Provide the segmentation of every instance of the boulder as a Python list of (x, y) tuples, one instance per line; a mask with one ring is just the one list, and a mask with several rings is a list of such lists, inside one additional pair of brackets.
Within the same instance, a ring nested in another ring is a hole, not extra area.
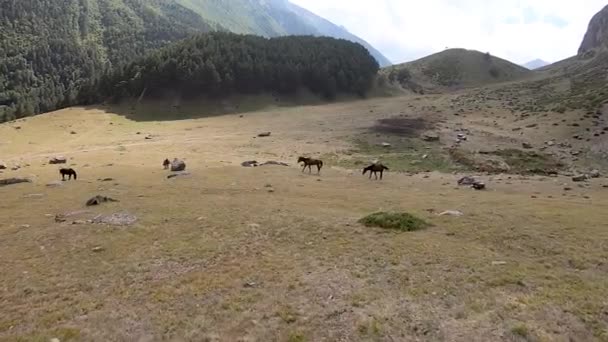
[(245, 161), (240, 164), (244, 167), (255, 167), (259, 166), (258, 162), (254, 160), (255, 161)]
[(104, 196), (98, 195), (90, 199), (86, 202), (86, 206), (94, 206), (99, 205), (103, 203), (110, 202), (118, 202), (120, 201)]
[(440, 140), (440, 138), (438, 134), (433, 132), (428, 132), (424, 134), (423, 134), (422, 138), (424, 141), (431, 142), (436, 142)]
[(477, 182), (475, 178), (469, 176), (465, 176), (458, 180), (458, 185), (463, 186), (470, 186), (476, 183)]
[(176, 172), (185, 171), (186, 167), (186, 166), (185, 162), (176, 158), (171, 163), (171, 168), (170, 168), (172, 172)]
[(31, 183), (31, 181), (30, 179), (22, 178), (9, 178), (7, 179), (0, 179), (0, 187), (5, 186), (23, 183)]
[(67, 163), (67, 158), (66, 158), (62, 156), (55, 156), (57, 157), (53, 157), (49, 162), (49, 164), (63, 164)]
[(589, 176), (585, 174), (581, 174), (583, 175), (578, 175), (573, 177), (572, 180), (574, 182), (584, 182), (588, 180), (589, 178)]

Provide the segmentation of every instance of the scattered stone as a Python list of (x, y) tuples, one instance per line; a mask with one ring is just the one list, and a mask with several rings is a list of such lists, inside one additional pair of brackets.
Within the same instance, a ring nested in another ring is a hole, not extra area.
[(583, 182), (588, 180), (588, 175), (584, 174), (582, 175), (578, 175), (573, 177), (572, 180), (575, 182)]
[(599, 178), (601, 175), (599, 170), (592, 170), (589, 174), (590, 177), (593, 178)]
[(131, 225), (137, 222), (138, 218), (136, 216), (126, 212), (121, 212), (108, 215), (99, 215), (95, 217), (92, 221), (92, 223), (99, 224), (105, 224), (109, 225), (122, 226)]
[(75, 135), (78, 133), (74, 131), (71, 131), (70, 133), (71, 135)]
[(475, 182), (472, 186), (473, 189), (478, 190), (485, 190), (486, 188), (486, 187), (485, 183), (481, 182)]
[(29, 194), (22, 196), (25, 198), (40, 198), (44, 197), (44, 194), (37, 193), (35, 194)]
[(59, 187), (63, 186), (63, 183), (60, 181), (56, 181), (46, 184), (47, 187)]
[(265, 188), (272, 188), (272, 185), (271, 184), (267, 184), (266, 183)]
[(8, 167), (6, 164), (0, 162), (0, 170), (6, 170)]
[(545, 144), (548, 146), (553, 146), (555, 145), (555, 141), (547, 141)]
[(469, 176), (465, 176), (458, 180), (458, 185), (463, 186), (471, 186), (477, 182), (475, 178)]
[(256, 286), (257, 284), (254, 282), (247, 282), (243, 284), (243, 287), (248, 288), (252, 288)]
[(170, 170), (173, 172), (185, 171), (186, 167), (186, 163), (183, 161), (176, 158), (171, 162), (171, 166)]
[(386, 148), (391, 147), (391, 144), (386, 142), (382, 142), (384, 143), (381, 143), (381, 146)]
[(257, 161), (246, 161), (241, 163), (241, 165), (244, 167), (257, 167), (259, 165)]
[(503, 261), (492, 261), (492, 266), (502, 266), (507, 264), (507, 262)]
[(289, 166), (289, 164), (282, 162), (272, 161), (268, 161), (264, 163), (259, 165), (260, 166), (270, 165), (283, 166)]
[(274, 193), (275, 191), (275, 190), (271, 188), (271, 189), (266, 190), (269, 192), (267, 193)]
[(99, 180), (102, 182), (107, 182), (115, 180), (112, 178), (106, 178)]
[(261, 132), (263, 133), (259, 133), (258, 136), (259, 137), (269, 137), (271, 134), (271, 132)]
[(248, 227), (251, 229), (257, 229), (261, 227), (259, 224), (255, 223), (252, 223), (248, 224)]
[(72, 225), (85, 225), (87, 222), (84, 220), (76, 220), (72, 222)]
[(460, 141), (467, 141), (468, 139), (468, 137), (464, 134), (460, 133), (462, 134), (457, 134), (457, 140)]
[(20, 227), (24, 229), (30, 228), (32, 226), (28, 224), (22, 224)]
[(465, 215), (461, 212), (456, 210), (447, 210), (449, 211), (445, 211), (439, 214), (438, 216), (454, 216), (459, 217)]
[(92, 248), (92, 252), (101, 252), (105, 251), (105, 248), (104, 248), (100, 246), (95, 246), (97, 247)]
[(61, 342), (59, 338), (52, 338), (48, 341), (51, 342)]
[(17, 165), (11, 168), (12, 171), (16, 171), (20, 169), (20, 166)]
[(49, 164), (63, 164), (67, 163), (67, 158), (66, 158), (62, 156), (56, 156), (58, 157), (53, 157), (49, 162)]
[(566, 187), (562, 190), (567, 191), (571, 191), (574, 190), (570, 187)]
[(522, 142), (522, 147), (525, 149), (531, 149), (533, 148), (532, 144), (524, 142), (523, 144)]
[(23, 183), (31, 183), (31, 181), (30, 179), (22, 178), (9, 178), (7, 179), (0, 179), (0, 187), (5, 186)]
[(181, 172), (179, 173), (171, 174), (167, 176), (167, 179), (172, 179), (178, 177), (183, 177), (192, 175), (188, 172)]
[(104, 196), (98, 195), (90, 199), (86, 202), (86, 206), (94, 206), (99, 205), (103, 203), (110, 202), (118, 202), (120, 201)]
[(422, 138), (424, 141), (431, 142), (436, 142), (440, 140), (440, 138), (438, 134), (437, 133), (429, 132), (424, 134), (423, 134)]
[(538, 126), (538, 124), (534, 123), (532, 124), (526, 125), (526, 128), (534, 128)]

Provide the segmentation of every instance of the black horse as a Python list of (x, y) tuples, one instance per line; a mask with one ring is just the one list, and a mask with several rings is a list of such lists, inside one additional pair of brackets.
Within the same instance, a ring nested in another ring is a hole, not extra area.
[(381, 181), (383, 177), (383, 173), (386, 169), (387, 171), (390, 169), (382, 164), (373, 164), (363, 169), (363, 175), (365, 175), (369, 170), (370, 174), (369, 177), (371, 180), (372, 174), (375, 176), (375, 179), (378, 179), (378, 173), (380, 173), (380, 179)]
[(65, 176), (68, 176), (68, 180), (71, 180), (73, 175), (75, 181), (76, 179), (77, 181), (77, 174), (75, 170), (71, 168), (63, 168), (59, 170), (62, 177), (62, 180), (65, 181)]
[(309, 172), (309, 173), (313, 172), (311, 170), (312, 166), (316, 166), (319, 174), (323, 166), (323, 161), (315, 159), (303, 157), (299, 157), (298, 160), (298, 164), (303, 162), (304, 166), (302, 170), (303, 173), (308, 166)]

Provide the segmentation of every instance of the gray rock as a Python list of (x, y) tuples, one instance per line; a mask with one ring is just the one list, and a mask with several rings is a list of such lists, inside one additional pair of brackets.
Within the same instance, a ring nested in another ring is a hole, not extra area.
[(599, 178), (601, 175), (599, 170), (592, 170), (589, 174), (590, 177), (593, 178)]
[(440, 140), (440, 136), (436, 133), (432, 132), (428, 132), (428, 133), (423, 134), (422, 138), (424, 141), (431, 142), (435, 142)]
[(98, 224), (105, 224), (109, 225), (122, 226), (131, 225), (137, 222), (138, 218), (134, 215), (127, 212), (117, 212), (119, 213), (114, 213), (110, 215), (99, 215), (94, 218), (91, 222)]
[(0, 187), (5, 186), (23, 183), (31, 183), (31, 180), (24, 178), (10, 178), (6, 179), (0, 179)]
[(588, 180), (589, 178), (589, 176), (585, 174), (581, 175), (578, 175), (573, 177), (572, 180), (575, 182), (583, 182)]
[(104, 196), (98, 195), (90, 199), (86, 202), (86, 206), (94, 206), (99, 205), (103, 203), (110, 202), (118, 202), (120, 201)]
[(259, 165), (257, 161), (253, 160), (255, 161), (245, 161), (240, 164), (244, 167), (257, 167)]
[(185, 162), (176, 158), (171, 162), (171, 171), (174, 172), (185, 171), (186, 167), (186, 166)]
[(67, 158), (66, 158), (62, 156), (55, 156), (57, 157), (53, 157), (49, 162), (49, 164), (63, 164), (67, 163)]
[(465, 176), (458, 180), (458, 185), (465, 186), (471, 186), (477, 182), (475, 178), (469, 176)]

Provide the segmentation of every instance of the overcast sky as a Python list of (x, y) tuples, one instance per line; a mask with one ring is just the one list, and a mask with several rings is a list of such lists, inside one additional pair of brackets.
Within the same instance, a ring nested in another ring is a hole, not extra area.
[(575, 55), (582, 40), (591, 17), (608, 4), (607, 0), (406, 0), (290, 0), (295, 3), (340, 25), (369, 42), (395, 63), (413, 60), (444, 49), (457, 47), (480, 50), (521, 64), (537, 58), (553, 62)]

